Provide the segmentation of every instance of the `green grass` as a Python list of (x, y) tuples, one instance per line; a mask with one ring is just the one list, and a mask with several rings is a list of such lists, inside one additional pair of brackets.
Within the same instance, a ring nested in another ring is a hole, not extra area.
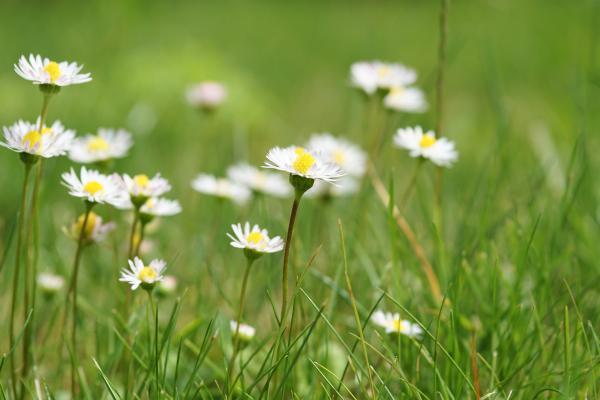
[[(281, 303), (281, 253), (261, 258), (251, 269), (244, 321), (258, 328), (255, 340), (240, 352), (244, 372), (237, 381), (239, 398), (355, 398), (476, 399), (478, 390), (487, 399), (599, 398), (600, 218), (598, 212), (599, 125), (598, 6), (596, 2), (502, 1), (498, 2), (450, 2), (445, 134), (457, 143), (461, 160), (443, 174), (442, 223), (434, 224), (434, 168), (426, 164), (403, 214), (438, 278), (444, 300), (437, 299), (409, 240), (394, 218), (393, 211), (379, 200), (368, 177), (357, 196), (325, 203), (302, 199), (290, 260), (291, 276), (300, 283), (290, 286), (292, 335), (282, 337), (281, 360), (277, 359), (278, 326), (275, 314)], [(100, 2), (1, 2), (0, 125), (9, 125), (19, 118), (33, 120), (40, 111), (41, 97), (36, 89), (11, 71), (20, 54), (31, 52), (84, 63), (95, 79), (89, 84), (66, 88), (51, 102), (49, 115), (82, 134), (102, 126), (124, 126), (134, 133), (135, 145), (129, 157), (114, 164), (115, 172), (162, 174), (174, 185), (170, 196), (182, 201), (183, 214), (159, 221), (147, 235), (155, 246), (145, 258), (163, 257), (179, 283), (177, 294), (159, 300), (159, 398), (222, 398), (232, 344), (228, 323), (236, 315), (245, 261), (242, 252), (229, 246), (229, 224), (248, 220), (265, 226), (273, 234), (285, 236), (291, 201), (259, 197), (243, 208), (192, 192), (190, 181), (200, 171), (223, 175), (228, 164), (244, 159), (259, 166), (269, 148), (304, 142), (312, 132), (330, 131), (368, 147), (374, 134), (362, 96), (348, 85), (348, 67), (358, 59), (398, 60), (416, 68), (430, 104), (434, 105), (439, 3), (434, 1), (322, 2), (154, 2), (109, 0)], [(85, 249), (80, 270), (78, 367), (81, 399), (155, 398), (155, 360), (149, 343), (147, 296), (141, 291), (132, 292), (130, 312), (122, 312), (129, 288), (117, 279), (126, 262), (129, 216), (101, 205), (95, 211), (119, 225), (106, 242)], [(64, 292), (52, 298), (38, 294), (34, 328), (35, 369), (26, 381), (27, 398), (60, 398), (70, 391), (70, 356), (62, 336), (68, 339), (70, 324), (63, 324)], [(38, 269), (70, 276), (76, 244), (60, 232), (84, 209), (60, 184), (60, 175), (73, 164), (63, 157), (46, 162), (40, 205), (40, 249)], [(23, 167), (14, 153), (0, 149), (0, 332), (8, 332), (17, 215)], [(436, 119), (434, 106), (426, 114), (396, 115), (389, 119), (381, 155), (374, 161), (377, 173), (397, 204), (414, 168), (414, 160), (390, 144), (394, 130), (415, 123), (432, 129)], [(182, 94), (188, 84), (205, 79), (222, 80), (230, 90), (230, 100), (212, 119), (188, 108)], [(376, 308), (395, 312), (423, 326), (423, 340), (390, 337), (367, 321)], [(11, 398), (10, 365), (4, 356), (0, 361), (0, 398)], [(0, 354), (10, 352), (7, 333), (0, 338)], [(17, 333), (23, 328), (24, 309), (18, 308)], [(20, 361), (21, 341), (14, 354)]]

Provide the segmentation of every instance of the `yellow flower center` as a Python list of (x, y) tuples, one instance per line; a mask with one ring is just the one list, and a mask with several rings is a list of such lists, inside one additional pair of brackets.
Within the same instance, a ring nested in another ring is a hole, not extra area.
[(85, 191), (90, 194), (93, 195), (102, 190), (103, 190), (103, 185), (97, 181), (90, 181), (84, 185), (84, 191)]
[(37, 145), (40, 141), (41, 140), (41, 136), (39, 132), (35, 130), (33, 130), (24, 135), (24, 136), (22, 140), (22, 144), (24, 145), (28, 143), (28, 147), (31, 149)]
[(404, 88), (400, 86), (396, 86), (396, 87), (391, 88), (390, 93), (391, 96), (397, 96), (402, 94), (405, 90)]
[(390, 68), (387, 66), (385, 65), (378, 68), (377, 73), (380, 78), (383, 78), (390, 74)]
[(302, 174), (306, 174), (310, 168), (314, 165), (316, 161), (314, 157), (310, 153), (306, 152), (303, 148), (298, 148), (294, 151), (297, 155), (295, 160), (292, 164), (293, 168), (298, 172)]
[(145, 202), (144, 206), (148, 209), (152, 209), (154, 207), (155, 203), (154, 199), (150, 198)]
[(333, 153), (333, 158), (336, 164), (340, 165), (341, 167), (345, 162), (346, 158), (346, 154), (341, 150), (335, 150)]
[(419, 144), (421, 148), (427, 148), (432, 146), (436, 143), (436, 139), (435, 136), (428, 134), (426, 134), (422, 136), (422, 137)]
[(53, 83), (60, 77), (61, 73), (60, 68), (58, 63), (51, 61), (44, 67), (44, 71), (49, 75), (50, 79)]
[(255, 231), (256, 232), (251, 232), (246, 238), (247, 242), (257, 245), (262, 241), (263, 241), (264, 237), (261, 232)]
[[(85, 238), (91, 238), (93, 232), (96, 225), (97, 220), (97, 216), (94, 212), (90, 212), (85, 228), (84, 235)], [(80, 215), (77, 220), (74, 226), (73, 230), (77, 238), (81, 233), (83, 226), (85, 215)]]
[(142, 281), (148, 283), (152, 283), (157, 278), (157, 274), (155, 270), (151, 267), (145, 266), (140, 271), (138, 275), (138, 278)]
[(96, 136), (89, 140), (88, 145), (88, 149), (91, 151), (95, 152), (108, 150), (109, 146), (108, 142), (104, 139), (102, 137)]
[(49, 134), (52, 132), (52, 128), (44, 127), (43, 126), (41, 133), (42, 135)]
[(141, 174), (140, 175), (136, 175), (133, 179), (136, 185), (143, 188), (147, 187), (149, 184), (150, 180), (147, 175)]

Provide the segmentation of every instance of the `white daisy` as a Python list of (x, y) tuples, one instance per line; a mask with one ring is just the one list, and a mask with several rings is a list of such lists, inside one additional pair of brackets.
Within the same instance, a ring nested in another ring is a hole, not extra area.
[(394, 137), (394, 142), (396, 146), (408, 150), (411, 157), (420, 157), (431, 160), (435, 164), (439, 166), (449, 167), (457, 160), (458, 155), (453, 142), (445, 138), (436, 138), (435, 134), (432, 130), (425, 133), (419, 125), (415, 127), (399, 129)]
[(111, 159), (122, 158), (126, 156), (133, 143), (131, 133), (123, 129), (99, 128), (96, 135), (89, 134), (83, 137), (76, 138), (69, 153), (69, 158), (74, 161), (80, 163), (90, 163), (106, 161)]
[(227, 173), (228, 177), (234, 182), (248, 187), (256, 192), (262, 193), (278, 197), (288, 197), (291, 193), (291, 189), (288, 183), (281, 175), (267, 172), (259, 169), (246, 163), (239, 163), (228, 168)]
[(39, 126), (39, 117), (36, 123), (32, 123), (20, 120), (9, 127), (3, 127), (4, 141), (0, 141), (0, 145), (19, 153), (25, 153), (46, 158), (54, 157), (66, 154), (72, 145), (76, 133), (72, 130), (65, 130), (64, 126), (57, 120), (49, 127), (43, 126), (40, 133), (38, 130)]
[(15, 72), (24, 79), (31, 81), (35, 84), (44, 84), (60, 86), (66, 86), (74, 84), (79, 84), (88, 82), (92, 80), (91, 73), (79, 74), (83, 67), (75, 63), (70, 63), (65, 61), (61, 62), (52, 61), (47, 58), (43, 58), (39, 55), (34, 56), (31, 53), (28, 60), (24, 55), (20, 57), (18, 64), (14, 65)]
[(36, 280), (39, 288), (46, 293), (51, 294), (60, 291), (64, 286), (65, 280), (62, 276), (47, 272), (43, 272), (38, 274)]
[(318, 198), (327, 199), (333, 197), (343, 197), (350, 196), (358, 192), (360, 186), (359, 182), (356, 178), (349, 176), (345, 176), (336, 182), (336, 185), (331, 185), (321, 181), (316, 181), (313, 187), (306, 192), (306, 196), (310, 198)]
[(224, 178), (217, 178), (211, 175), (205, 174), (199, 174), (192, 182), (192, 188), (201, 193), (216, 196), (222, 198), (229, 199), (240, 205), (244, 204), (251, 198), (251, 191), (245, 186), (233, 182)]
[(239, 324), (239, 331), (238, 328), (238, 322), (231, 319), (230, 324), (230, 328), (233, 335), (235, 335), (237, 330), (239, 337), (239, 339), (245, 342), (250, 342), (254, 338), (255, 334), (255, 328), (249, 325), (243, 323)]
[(419, 338), (423, 331), (419, 325), (406, 320), (401, 320), (399, 313), (385, 313), (379, 310), (372, 315), (371, 320), (377, 325), (384, 328), (387, 333), (399, 333), (408, 336), (408, 337)]
[(169, 200), (171, 199), (153, 197), (148, 199), (140, 209), (140, 213), (144, 218), (144, 216), (153, 218), (154, 217), (159, 217), (172, 216), (180, 213), (182, 210), (180, 203), (176, 200)]
[(241, 223), (231, 225), (234, 235), (227, 233), (227, 236), (232, 240), (230, 244), (235, 248), (246, 249), (259, 253), (274, 253), (283, 250), (284, 241), (278, 236), (270, 238), (266, 229), (260, 229), (259, 225), (255, 225), (251, 228), (250, 223), (246, 222), (243, 229)]
[(413, 87), (403, 87), (399, 86), (391, 88), (390, 92), (384, 97), (384, 106), (392, 110), (408, 112), (419, 113), (426, 111), (427, 107), (427, 103), (425, 99), (424, 94), (420, 89)]
[(347, 174), (359, 177), (365, 174), (366, 168), (366, 163), (367, 157), (365, 152), (358, 146), (342, 138), (336, 138), (329, 133), (313, 134), (308, 143), (307, 147), (313, 151), (322, 155), (325, 160), (338, 166)]
[(363, 61), (352, 64), (351, 69), (351, 82), (353, 86), (363, 89), (366, 93), (370, 95), (374, 93), (379, 89), (390, 89), (393, 87), (403, 87), (412, 84), (416, 81), (417, 75), (414, 70), (397, 63), (390, 63), (378, 61)]
[[(105, 239), (108, 233), (114, 230), (116, 226), (113, 222), (103, 223), (103, 219), (94, 212), (90, 212), (87, 220), (83, 238), (85, 244), (89, 244), (101, 242)], [(73, 223), (69, 229), (65, 229), (65, 233), (74, 240), (79, 240), (85, 217), (85, 215), (80, 215), (75, 223)]]
[(208, 81), (199, 83), (188, 88), (186, 92), (186, 98), (189, 104), (193, 107), (201, 108), (207, 110), (211, 110), (221, 105), (226, 99), (228, 94), (226, 88), (219, 82)]
[(321, 154), (299, 147), (291, 146), (284, 148), (276, 147), (271, 149), (267, 154), (267, 162), (265, 163), (264, 168), (276, 169), (294, 175), (310, 179), (319, 179), (328, 182), (334, 182), (345, 174), (336, 164), (324, 160)]
[(142, 198), (157, 197), (162, 195), (172, 189), (167, 179), (162, 178), (160, 174), (156, 174), (154, 177), (150, 178), (146, 175), (142, 174), (136, 175), (132, 177), (125, 173), (122, 177), (124, 185), (124, 188), (128, 193), (131, 198)]
[(134, 260), (128, 260), (130, 269), (124, 268), (121, 272), (121, 276), (119, 281), (129, 283), (132, 290), (136, 290), (140, 286), (147, 290), (152, 289), (156, 283), (161, 281), (164, 278), (162, 274), (166, 268), (166, 262), (159, 259), (153, 259), (147, 267), (140, 258), (135, 257)]
[(71, 171), (62, 174), (62, 182), (69, 190), (69, 194), (73, 196), (82, 198), (88, 202), (99, 203), (106, 203), (120, 208), (128, 199), (122, 189), (122, 185), (118, 176), (114, 175), (108, 176), (101, 173), (95, 170), (88, 170), (82, 166), (79, 177), (71, 167)]

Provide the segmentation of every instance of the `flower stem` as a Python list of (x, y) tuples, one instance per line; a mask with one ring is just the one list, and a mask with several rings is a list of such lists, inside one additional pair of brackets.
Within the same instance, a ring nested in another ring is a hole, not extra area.
[(24, 177), (21, 196), (21, 202), (18, 220), (18, 225), (17, 242), (15, 256), (15, 265), (13, 279), (12, 297), (10, 318), (9, 335), (10, 352), (11, 370), (11, 374), (13, 397), (17, 399), (17, 389), (16, 368), (14, 358), (14, 351), (15, 341), (14, 328), (16, 304), (19, 278), (23, 236), (24, 220), (26, 204), (26, 197), (31, 168), (31, 164), (25, 163)]
[(160, 398), (159, 380), (159, 362), (158, 339), (158, 307), (155, 303), (152, 294), (152, 290), (147, 290), (154, 318), (154, 357), (150, 358), (154, 360), (155, 386), (155, 398), (158, 399)]
[(135, 248), (135, 252), (134, 252), (133, 256), (138, 257), (139, 255), (140, 250), (142, 242), (144, 239), (144, 238), (146, 223), (142, 222), (140, 224), (140, 236)]
[(285, 244), (282, 277), (282, 303), (280, 317), (280, 326), (285, 327), (285, 322), (287, 311), (288, 283), (288, 275), (289, 253), (293, 236), (293, 231), (301, 196), (296, 195), (294, 200), (292, 206), (289, 222)]
[(136, 231), (139, 220), (139, 214), (138, 210), (135, 210), (134, 214), (134, 218), (132, 223), (129, 241), (128, 259), (133, 257), (135, 236)]
[(247, 287), (247, 283), (252, 264), (253, 264), (254, 260), (253, 258), (247, 257), (246, 260), (247, 260), (246, 267), (242, 283), (239, 305), (238, 311), (236, 319), (236, 329), (233, 336), (233, 347), (231, 359), (229, 365), (227, 376), (227, 385), (231, 387), (228, 388), (228, 394), (230, 394), (233, 389), (233, 385), (231, 382), (232, 375), (235, 363), (236, 358), (239, 350), (239, 332), (242, 319), (245, 302), (245, 295)]
[(72, 293), (72, 322), (71, 345), (72, 356), (71, 371), (71, 390), (73, 399), (77, 398), (77, 385), (76, 383), (77, 363), (76, 359), (77, 351), (77, 282), (80, 260), (84, 244), (86, 228), (90, 213), (95, 203), (85, 201), (86, 209), (84, 218), (79, 236), (73, 267), (72, 277), (67, 297)]
[(409, 199), (415, 186), (421, 167), (423, 163), (424, 158), (419, 158), (415, 167), (413, 173), (407, 186), (401, 198), (400, 204), (399, 206), (400, 210), (403, 210)]

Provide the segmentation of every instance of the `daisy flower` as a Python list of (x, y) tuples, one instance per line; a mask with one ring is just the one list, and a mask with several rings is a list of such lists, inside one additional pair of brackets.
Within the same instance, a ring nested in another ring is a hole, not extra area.
[(328, 182), (334, 182), (345, 174), (337, 165), (327, 161), (323, 158), (321, 154), (299, 147), (292, 146), (284, 148), (276, 147), (271, 149), (267, 154), (267, 161), (263, 167), (279, 170), (297, 176), (314, 180), (319, 179)]
[(333, 185), (326, 184), (325, 182), (320, 181), (316, 181), (312, 188), (305, 193), (308, 198), (317, 198), (328, 199), (334, 197), (343, 197), (350, 196), (358, 192), (360, 186), (359, 182), (356, 178), (349, 176), (344, 176)]
[(228, 168), (227, 173), (228, 177), (234, 182), (248, 187), (256, 192), (283, 198), (287, 197), (292, 193), (288, 183), (281, 175), (262, 171), (260, 169), (245, 163), (239, 163)]
[(418, 158), (428, 159), (438, 166), (449, 167), (457, 160), (458, 155), (453, 142), (445, 138), (436, 138), (435, 134), (432, 130), (424, 133), (420, 125), (412, 128), (399, 129), (394, 137), (394, 142), (397, 147), (408, 150), (411, 157)]
[(255, 334), (255, 328), (249, 325), (240, 322), (238, 329), (238, 322), (231, 319), (230, 324), (230, 328), (233, 336), (237, 331), (239, 339), (243, 342), (250, 342), (254, 338)]
[(65, 61), (61, 62), (52, 61), (47, 58), (43, 58), (39, 55), (34, 56), (31, 53), (28, 59), (24, 56), (20, 57), (18, 64), (14, 65), (14, 69), (17, 74), (23, 78), (39, 85), (53, 85), (62, 87), (74, 84), (79, 84), (88, 82), (92, 80), (90, 73), (80, 73), (83, 67), (73, 62), (71, 63)]
[(119, 281), (130, 284), (132, 290), (136, 290), (140, 285), (144, 290), (149, 290), (153, 289), (156, 283), (162, 281), (164, 277), (162, 274), (166, 268), (166, 262), (159, 259), (153, 259), (147, 267), (140, 258), (135, 257), (134, 260), (128, 260), (128, 262), (130, 269), (124, 268), (121, 272), (121, 276)]
[(62, 182), (69, 190), (69, 194), (75, 197), (79, 197), (91, 203), (106, 203), (120, 208), (127, 200), (118, 176), (114, 175), (108, 176), (101, 173), (95, 170), (88, 170), (82, 166), (79, 177), (71, 167), (70, 172), (62, 173)]
[(134, 203), (139, 200), (142, 205), (149, 197), (158, 197), (172, 189), (167, 179), (162, 178), (160, 174), (156, 174), (154, 177), (150, 178), (146, 175), (142, 174), (136, 175), (132, 177), (125, 173), (122, 177), (124, 188), (127, 192)]
[(188, 88), (186, 92), (186, 100), (190, 106), (207, 110), (213, 110), (222, 104), (226, 99), (228, 94), (226, 89), (221, 83), (210, 81), (209, 81), (199, 83)]
[(65, 280), (62, 276), (47, 272), (43, 272), (38, 274), (36, 280), (39, 288), (45, 293), (50, 294), (60, 291), (64, 286)]
[(182, 211), (180, 203), (176, 200), (169, 200), (171, 199), (153, 197), (148, 199), (140, 209), (140, 214), (142, 218), (149, 218), (171, 216), (178, 214)]
[(80, 138), (76, 138), (69, 153), (69, 158), (73, 161), (80, 163), (88, 163), (101, 162), (113, 159), (125, 157), (132, 145), (132, 134), (123, 129), (99, 128), (96, 135), (90, 134)]
[[(109, 233), (115, 229), (115, 225), (113, 222), (103, 223), (103, 219), (94, 212), (90, 211), (86, 225), (83, 238), (85, 244), (97, 243), (103, 241)], [(80, 215), (75, 223), (73, 223), (69, 229), (64, 229), (65, 233), (74, 240), (79, 240), (85, 217), (85, 215)]]
[(313, 151), (318, 152), (323, 156), (324, 160), (340, 167), (343, 171), (349, 175), (360, 177), (365, 174), (367, 157), (365, 152), (358, 146), (342, 138), (336, 138), (329, 133), (313, 134), (308, 143), (307, 147)]
[(384, 106), (392, 110), (417, 113), (426, 111), (427, 107), (427, 103), (425, 99), (424, 94), (420, 89), (412, 87), (406, 87), (399, 86), (391, 88), (388, 94), (384, 98)]
[(230, 200), (240, 205), (244, 204), (251, 198), (251, 191), (246, 187), (224, 178), (217, 178), (211, 175), (205, 174), (199, 174), (192, 182), (192, 188), (198, 192), (205, 194), (211, 195)]
[(9, 127), (3, 127), (4, 141), (0, 141), (0, 146), (8, 148), (16, 152), (29, 154), (46, 158), (54, 157), (66, 154), (72, 145), (76, 133), (72, 130), (65, 130), (64, 126), (57, 120), (50, 127), (44, 126), (39, 132), (39, 117), (36, 123), (32, 123), (20, 120)]
[(233, 231), (233, 235), (227, 233), (227, 236), (232, 240), (230, 244), (233, 247), (251, 251), (251, 253), (259, 256), (265, 253), (274, 253), (283, 250), (283, 240), (278, 236), (270, 238), (266, 229), (261, 229), (257, 224), (251, 227), (249, 222), (246, 222), (243, 228), (240, 223), (231, 225)]
[(423, 331), (419, 325), (406, 320), (401, 320), (398, 313), (385, 313), (379, 310), (372, 315), (371, 320), (377, 325), (384, 328), (387, 334), (402, 334), (414, 338), (419, 338)]
[(368, 94), (372, 95), (379, 89), (390, 89), (393, 87), (403, 87), (411, 84), (416, 81), (417, 75), (414, 70), (397, 63), (390, 63), (378, 61), (363, 61), (352, 64), (351, 69), (351, 84), (356, 87), (360, 88)]

